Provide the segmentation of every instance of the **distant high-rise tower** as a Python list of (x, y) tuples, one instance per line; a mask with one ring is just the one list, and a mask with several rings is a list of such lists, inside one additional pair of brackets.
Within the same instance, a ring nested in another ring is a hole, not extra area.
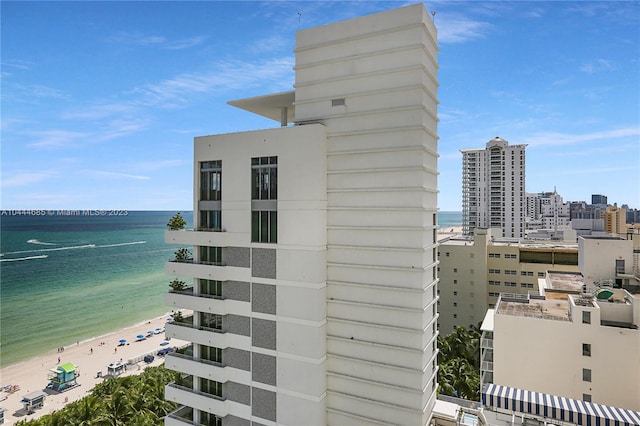
[(602, 204), (607, 205), (607, 196), (599, 194), (592, 194), (592, 203), (590, 204), (595, 205)]
[(525, 222), (525, 151), (526, 145), (509, 145), (506, 140), (496, 137), (488, 142), (485, 149), (462, 149), (463, 159), (462, 182), (463, 192), (463, 230), (465, 234), (472, 235), (475, 228), (500, 228), (504, 237), (524, 238)]

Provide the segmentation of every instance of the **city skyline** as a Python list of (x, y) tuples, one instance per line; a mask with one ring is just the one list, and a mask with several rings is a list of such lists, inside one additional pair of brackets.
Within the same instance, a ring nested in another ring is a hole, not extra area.
[[(406, 2), (2, 2), (2, 209), (126, 208), (133, 210), (192, 210), (192, 137), (280, 126), (276, 123), (225, 104), (230, 100), (293, 90), (295, 31), (410, 4)], [(425, 2), (426, 9), (437, 12), (433, 18), (439, 33), (439, 209), (462, 211), (461, 149), (481, 148), (496, 135), (513, 144), (527, 144), (526, 193), (557, 190), (566, 201), (590, 201), (592, 194), (605, 194), (609, 202), (640, 209), (640, 119), (639, 94), (640, 4), (634, 2)]]

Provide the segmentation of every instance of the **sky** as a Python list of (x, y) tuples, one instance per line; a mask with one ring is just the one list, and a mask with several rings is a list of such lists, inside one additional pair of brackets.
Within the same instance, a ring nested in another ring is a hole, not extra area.
[[(194, 136), (279, 127), (279, 123), (230, 106), (226, 101), (293, 90), (295, 31), (412, 4), (398, 1), (227, 1), (172, 2), (168, 1), (42, 2), (0, 1), (1, 37), (1, 209), (69, 209), (192, 210)], [(439, 210), (461, 211), (461, 149), (481, 149), (496, 135), (514, 144), (526, 144), (526, 192), (556, 191), (567, 201), (591, 201), (591, 194), (606, 194), (609, 202), (640, 209), (640, 2), (550, 1), (440, 1), (424, 3), (438, 28), (439, 56)]]

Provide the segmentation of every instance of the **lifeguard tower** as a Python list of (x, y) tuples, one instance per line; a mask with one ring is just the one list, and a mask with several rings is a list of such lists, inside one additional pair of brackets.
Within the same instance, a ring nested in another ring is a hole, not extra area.
[(23, 405), (24, 411), (29, 414), (33, 413), (35, 409), (41, 408), (44, 404), (44, 401), (47, 395), (44, 391), (36, 391), (25, 395), (21, 401)]
[(71, 363), (65, 363), (54, 369), (49, 370), (48, 376), (49, 382), (46, 388), (61, 392), (70, 388), (78, 385), (77, 378), (79, 375), (77, 371), (77, 366)]
[(106, 376), (109, 377), (117, 377), (124, 373), (125, 372), (127, 368), (126, 364), (120, 361), (110, 363), (107, 367), (107, 372)]

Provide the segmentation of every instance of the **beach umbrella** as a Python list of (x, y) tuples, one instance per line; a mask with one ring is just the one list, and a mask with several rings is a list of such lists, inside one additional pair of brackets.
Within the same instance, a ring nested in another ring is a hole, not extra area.
[(144, 340), (145, 338), (145, 336), (141, 334), (140, 334), (136, 336), (137, 340)]
[(156, 333), (154, 334), (160, 334), (163, 330), (162, 328), (158, 327), (159, 328), (155, 328), (154, 332)]
[(119, 343), (123, 344), (127, 342), (127, 340), (125, 339), (121, 339), (120, 338)]

